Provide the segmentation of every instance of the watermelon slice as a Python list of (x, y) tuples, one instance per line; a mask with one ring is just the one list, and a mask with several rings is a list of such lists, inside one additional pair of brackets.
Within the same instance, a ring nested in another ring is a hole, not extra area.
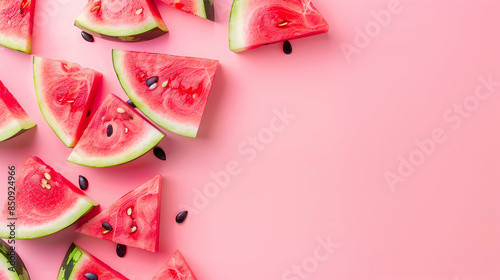
[(33, 128), (36, 124), (32, 120), (27, 114), (12, 94), (8, 90), (0, 80), (0, 141), (3, 141), (21, 133), (28, 129)]
[[(91, 279), (106, 280), (129, 280), (124, 276), (116, 271), (103, 262), (73, 243), (72, 243), (67, 252), (62, 262), (59, 272), (57, 280), (87, 280)], [(94, 274), (97, 278), (91, 278)], [(85, 276), (87, 273), (88, 277)]]
[(63, 142), (67, 147), (74, 147), (81, 136), (90, 119), (90, 111), (93, 105), (97, 89), (102, 79), (102, 74), (94, 70), (82, 67), (78, 64), (61, 60), (48, 59), (34, 56), (33, 65), (33, 70), (35, 89), (38, 102), (41, 111), (44, 117), (56, 134)]
[(15, 249), (15, 243), (10, 240), (9, 241), (13, 246), (13, 248), (8, 244), (4, 241), (0, 239), (0, 279), (5, 280), (30, 280), (28, 272), (23, 262), (16, 252)]
[(16, 50), (27, 53), (31, 53), (32, 41), (32, 35), (34, 14), (35, 0), (4, 0), (0, 2), (0, 45)]
[(152, 39), (167, 33), (168, 31), (153, 0), (89, 0), (83, 11), (75, 21), (75, 25), (82, 30), (95, 36), (110, 40), (119, 41), (139, 41)]
[[(115, 71), (125, 92), (137, 107), (148, 117), (159, 125), (175, 133), (191, 137), (196, 137), (218, 65), (218, 61), (201, 58), (185, 57), (162, 54), (117, 50), (113, 50), (113, 62)], [(149, 86), (151, 79), (157, 79), (155, 83)]]
[(89, 211), (98, 204), (88, 197), (77, 187), (37, 157), (29, 156), (18, 174), (18, 177), (14, 187), (9, 187), (9, 191), (15, 191), (15, 211), (8, 210), (12, 204), (7, 200), (3, 210), (0, 214), (0, 220), (2, 224), (7, 225), (13, 220), (8, 219), (15, 217), (15, 234), (13, 237), (9, 228), (5, 226), (0, 227), (0, 237), (5, 238), (14, 237), (18, 239), (30, 239), (52, 234), (69, 226)]
[(215, 20), (214, 13), (214, 8), (212, 0), (161, 0), (165, 3), (175, 8), (188, 13), (204, 18), (214, 21)]
[(142, 155), (151, 149), (162, 140), (165, 135), (157, 129), (136, 112), (127, 104), (113, 94), (109, 94), (94, 115), (79, 141), (70, 155), (68, 161), (81, 165), (96, 167), (104, 167), (118, 165), (132, 160)]
[[(126, 194), (106, 209), (77, 229), (77, 232), (87, 235), (121, 244), (154, 252), (158, 251), (160, 211), (161, 185), (161, 175), (157, 175), (136, 189)], [(111, 226), (111, 230), (103, 228), (103, 222), (107, 222)]]
[(158, 273), (154, 276), (152, 280), (197, 280), (197, 279), (187, 262), (179, 250), (177, 250), (170, 258), (167, 262)]
[(230, 49), (235, 52), (239, 52), (250, 49), (256, 48), (263, 45), (329, 32), (329, 26), (323, 17), (313, 5), (311, 0), (234, 0), (231, 11), (229, 26), (229, 41)]

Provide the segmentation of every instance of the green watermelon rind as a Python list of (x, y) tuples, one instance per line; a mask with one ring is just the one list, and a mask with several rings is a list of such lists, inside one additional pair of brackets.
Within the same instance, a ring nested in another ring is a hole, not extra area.
[(245, 40), (243, 36), (244, 33), (243, 30), (245, 26), (244, 22), (245, 20), (245, 8), (248, 6), (249, 0), (234, 0), (232, 6), (229, 21), (229, 43), (230, 49), (234, 52), (239, 52), (249, 49), (246, 47), (244, 47), (245, 43)]
[(3, 271), (12, 276), (8, 280), (29, 280), (31, 279), (25, 265), (19, 255), (14, 250), (15, 264), (14, 271), (8, 269), (12, 267), (8, 260), (9, 256), (8, 255), (10, 250), (10, 246), (4, 241), (0, 239), (0, 271)]
[(2, 46), (15, 50), (29, 54), (31, 54), (31, 39), (30, 39), (26, 41), (17, 40), (14, 38), (10, 38), (6, 36), (2, 36), (0, 43)]
[(132, 101), (140, 111), (154, 122), (160, 126), (174, 133), (184, 136), (195, 138), (198, 131), (198, 127), (194, 126), (186, 125), (181, 123), (168, 120), (162, 117), (153, 110), (150, 109), (144, 104), (139, 100), (133, 89), (126, 79), (126, 75), (122, 70), (127, 68), (121, 64), (122, 59), (121, 59), (125, 51), (114, 49), (112, 50), (113, 64), (114, 68), (120, 83), (125, 92)]
[(27, 117), (21, 120), (17, 119), (13, 119), (10, 123), (2, 128), (0, 128), (0, 142), (4, 141), (20, 134), (31, 128), (32, 128), (37, 125), (36, 124), (29, 116), (25, 116)]
[[(30, 229), (25, 226), (19, 231), (20, 228), (16, 228), (15, 239), (32, 239), (41, 237), (49, 235), (57, 232), (66, 228), (70, 226), (90, 211), (93, 207), (99, 205), (89, 197), (81, 197), (76, 204), (72, 206), (73, 209), (68, 211), (62, 216), (55, 220), (49, 223), (46, 223), (42, 226), (36, 226), (34, 230)], [(0, 238), (10, 238), (10, 228), (3, 226), (5, 227), (0, 227)]]

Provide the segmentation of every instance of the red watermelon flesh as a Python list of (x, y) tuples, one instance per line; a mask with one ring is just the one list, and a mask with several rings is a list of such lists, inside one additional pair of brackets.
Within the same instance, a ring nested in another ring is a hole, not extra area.
[(212, 0), (161, 0), (165, 3), (179, 10), (204, 18), (214, 21), (215, 20), (214, 15), (214, 8)]
[(104, 100), (97, 111), (92, 118), (88, 126), (69, 157), (68, 161), (85, 166), (102, 167), (117, 165), (130, 161), (142, 155), (154, 147), (165, 135), (157, 129), (136, 112), (126, 103), (114, 95), (110, 93)]
[(168, 32), (168, 31), (153, 0), (89, 0), (83, 11), (75, 21), (75, 26), (95, 36), (116, 41), (137, 41), (153, 39)]
[[(17, 180), (15, 184), (15, 213), (9, 211), (9, 205), (7, 201), (0, 215), (0, 221), (4, 224), (8, 225), (8, 218), (13, 217), (17, 217), (15, 238), (22, 239), (36, 238), (54, 233), (69, 226), (93, 208), (97, 203), (87, 196), (78, 188), (55, 170), (37, 157), (29, 156), (20, 171), (16, 172)], [(0, 227), (0, 238), (7, 238), (11, 235), (8, 227)]]
[[(198, 130), (214, 79), (219, 61), (201, 58), (176, 56), (172, 55), (131, 51), (113, 50), (113, 64), (118, 77), (123, 88), (129, 97), (144, 114), (159, 125), (175, 133), (191, 137), (196, 137)], [(159, 77), (154, 89), (147, 86), (146, 81), (153, 77)]]
[(90, 279), (84, 276), (87, 273), (92, 273), (96, 275), (98, 280), (129, 280), (127, 278), (118, 272), (80, 247), (72, 243), (63, 260), (60, 268), (57, 280), (86, 280)]
[(3, 141), (23, 132), (28, 129), (32, 128), (36, 125), (24, 110), (15, 98), (4, 85), (0, 80), (0, 141)]
[(192, 270), (183, 256), (178, 249), (170, 258), (167, 262), (161, 269), (153, 278), (152, 280), (197, 280), (197, 279)]
[(229, 31), (229, 35), (230, 49), (237, 52), (255, 48), (264, 45), (328, 32), (329, 28), (328, 24), (320, 13), (314, 6), (310, 0), (234, 0), (230, 16)]
[(0, 45), (27, 53), (31, 53), (33, 22), (34, 16), (35, 0), (4, 0), (0, 2)]
[(93, 105), (95, 96), (102, 79), (102, 74), (94, 70), (83, 67), (75, 63), (59, 60), (48, 59), (34, 56), (33, 67), (35, 89), (39, 106), (42, 113), (47, 122), (67, 147), (74, 147), (81, 136), (90, 119), (90, 111)]
[[(154, 252), (158, 252), (159, 229), (161, 186), (161, 175), (157, 175), (136, 189), (126, 194), (106, 209), (77, 229), (77, 232), (98, 238)], [(112, 230), (107, 233), (102, 226), (102, 222), (107, 222), (112, 226)]]

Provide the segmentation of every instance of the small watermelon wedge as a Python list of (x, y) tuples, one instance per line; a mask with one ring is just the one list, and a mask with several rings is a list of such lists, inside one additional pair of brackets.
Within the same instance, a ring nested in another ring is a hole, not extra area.
[(204, 18), (215, 21), (213, 0), (161, 0), (166, 4), (179, 10)]
[[(131, 191), (123, 196), (106, 209), (77, 229), (77, 232), (87, 235), (121, 244), (154, 252), (158, 251), (160, 211), (161, 185), (161, 175), (157, 175), (136, 189)], [(111, 227), (111, 229), (102, 226), (104, 222), (108, 223)]]
[(9, 1), (5, 0), (0, 2), (0, 45), (16, 50), (30, 54), (32, 47), (32, 36), (35, 4), (35, 0), (11, 0)]
[(88, 126), (67, 160), (80, 165), (95, 167), (104, 167), (122, 164), (137, 158), (153, 148), (157, 144), (162, 140), (165, 135), (157, 129), (136, 112), (127, 104), (113, 94), (108, 94), (99, 108), (92, 118)]
[(328, 24), (320, 13), (313, 5), (311, 0), (234, 0), (231, 11), (229, 26), (229, 46), (232, 51), (238, 52), (259, 47), (268, 44), (315, 35), (328, 32), (329, 28)]
[(98, 86), (100, 85), (102, 78), (102, 74), (89, 68), (85, 68), (76, 63), (59, 60), (49, 59), (33, 56), (33, 70), (35, 89), (39, 107), (44, 117), (49, 125), (66, 146), (70, 147), (74, 147), (81, 136), (90, 119), (90, 111), (93, 105)]
[(189, 265), (179, 250), (177, 250), (170, 258), (161, 269), (153, 278), (152, 280), (197, 280), (197, 279)]
[[(12, 217), (16, 218), (15, 223), (15, 232), (14, 236), (8, 226), (0, 227), (0, 238), (30, 239), (48, 235), (64, 229), (72, 224), (98, 204), (84, 193), (78, 188), (50, 166), (46, 164), (38, 157), (29, 156), (18, 174), (18, 176), (15, 186), (9, 186), (9, 191), (15, 192), (15, 210), (13, 211), (8, 199), (0, 215), (0, 222), (5, 225), (9, 225)], [(11, 170), (11, 175), (15, 174), (17, 170)]]
[(72, 242), (62, 262), (57, 279), (58, 280), (87, 280), (91, 279), (100, 280), (129, 280), (127, 278), (109, 266), (86, 251)]
[(153, 0), (89, 0), (83, 11), (74, 22), (75, 26), (92, 35), (102, 38), (115, 41), (138, 41), (149, 40), (160, 36), (168, 32), (168, 31)]
[(113, 62), (114, 68), (121, 85), (134, 104), (149, 118), (162, 127), (172, 132), (189, 137), (196, 137), (217, 69), (219, 61), (201, 58), (176, 56), (164, 54), (117, 50), (113, 50)]
[(0, 80), (0, 142), (6, 140), (23, 132), (35, 126), (36, 124), (27, 114), (15, 98)]
[(15, 243), (10, 240), (8, 242), (13, 244), (13, 247), (12, 247), (0, 238), (0, 279), (5, 280), (31, 280), (25, 265), (15, 250)]

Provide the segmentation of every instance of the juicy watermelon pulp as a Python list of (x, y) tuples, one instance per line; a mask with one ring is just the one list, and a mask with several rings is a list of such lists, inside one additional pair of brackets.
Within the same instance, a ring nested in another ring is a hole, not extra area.
[(56, 134), (63, 142), (67, 147), (74, 147), (81, 136), (90, 119), (90, 111), (93, 105), (97, 89), (102, 79), (102, 74), (94, 70), (82, 67), (75, 63), (65, 61), (42, 58), (34, 56), (33, 64), (33, 68), (35, 88), (37, 98), (40, 109), (44, 117)]
[(89, 0), (83, 11), (75, 21), (75, 26), (95, 36), (110, 40), (121, 41), (137, 41), (153, 39), (168, 32), (168, 31), (153, 0)]
[(12, 94), (8, 90), (0, 80), (0, 141), (3, 141), (23, 132), (28, 129), (32, 128), (36, 125), (27, 114)]
[(62, 262), (59, 272), (57, 280), (89, 280), (85, 276), (86, 273), (93, 273), (98, 277), (97, 280), (129, 280), (124, 276), (116, 271), (103, 262), (81, 248), (73, 243), (72, 243), (67, 252)]
[(34, 16), (35, 0), (4, 0), (0, 2), (0, 45), (16, 50), (31, 54), (32, 37), (33, 23)]
[(162, 140), (165, 135), (149, 123), (141, 116), (134, 111), (130, 106), (113, 94), (109, 94), (104, 100), (97, 111), (92, 118), (88, 126), (69, 157), (68, 161), (81, 165), (96, 167), (104, 167), (116, 165), (124, 163), (134, 159), (142, 155), (151, 149)]
[(212, 0), (161, 0), (165, 3), (179, 10), (204, 18), (214, 21), (215, 20), (214, 13), (214, 8)]
[[(108, 240), (113, 242), (154, 252), (158, 251), (160, 209), (161, 187), (161, 175), (157, 175), (136, 189), (126, 194), (106, 209), (77, 229), (77, 232), (101, 239)], [(112, 231), (106, 232), (102, 226), (102, 222), (108, 222), (112, 227)]]
[(0, 239), (0, 279), (5, 280), (30, 280), (28, 272), (23, 262), (15, 250), (15, 244), (13, 244), (14, 248), (11, 250), (11, 246), (4, 241)]
[(153, 278), (152, 280), (197, 280), (197, 279), (189, 265), (179, 250), (177, 250), (170, 258), (161, 269)]
[[(123, 88), (131, 100), (143, 113), (157, 124), (175, 133), (191, 137), (196, 137), (197, 133), (218, 66), (218, 61), (201, 58), (185, 57), (162, 54), (117, 50), (113, 50), (113, 64), (119, 80)], [(152, 89), (145, 82), (152, 77), (158, 77), (156, 88)]]
[[(68, 227), (98, 204), (89, 197), (85, 195), (82, 191), (52, 168), (36, 157), (29, 156), (18, 174), (15, 186), (16, 195), (14, 216), (9, 209), (9, 199), (5, 204), (3, 211), (0, 214), (0, 219), (1, 223), (7, 225), (9, 221), (8, 218), (13, 217), (17, 217), (14, 237), (18, 239), (28, 239), (35, 238), (51, 234)], [(0, 227), (0, 238), (8, 238), (11, 236), (9, 227)]]
[(234, 0), (231, 12), (229, 26), (229, 41), (230, 49), (235, 52), (239, 52), (268, 44), (315, 35), (328, 32), (329, 26), (323, 17), (313, 5), (311, 0)]

